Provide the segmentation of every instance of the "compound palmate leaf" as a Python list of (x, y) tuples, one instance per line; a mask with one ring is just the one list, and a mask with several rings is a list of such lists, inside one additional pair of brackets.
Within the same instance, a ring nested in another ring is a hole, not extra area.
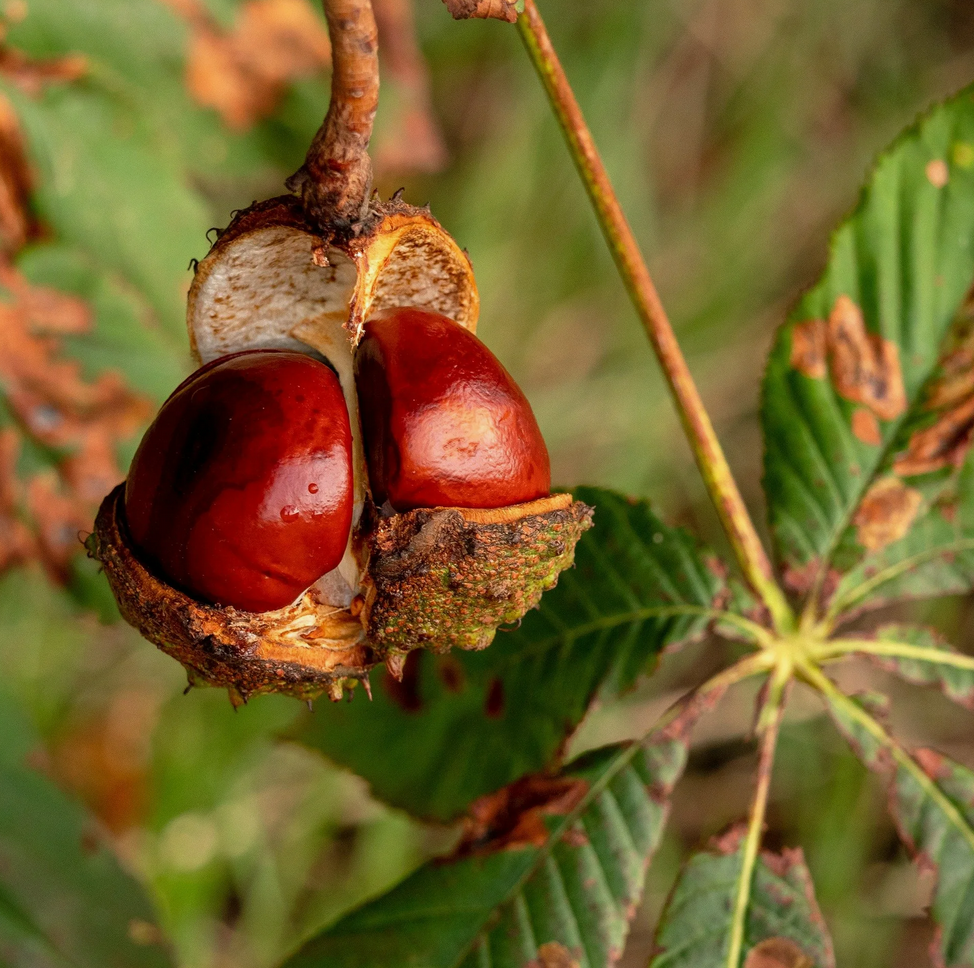
[(835, 722), (856, 753), (866, 766), (883, 776), (888, 784), (890, 809), (904, 844), (921, 866), (936, 871), (936, 884), (931, 913), (938, 927), (935, 945), (940, 957), (937, 963), (955, 968), (974, 968), (974, 773), (931, 750), (920, 750), (910, 756), (859, 703), (836, 692), (830, 695), (829, 708)]
[(642, 892), (646, 867), (660, 840), (670, 792), (687, 761), (687, 735), (695, 713), (691, 708), (666, 729), (643, 743), (608, 746), (584, 755), (556, 775), (532, 774), (474, 804), (465, 835), (453, 857), (426, 865), (388, 894), (344, 918), (288, 961), (285, 968), (372, 968), (383, 965), (411, 968), (522, 968), (539, 965), (608, 968), (620, 958), (628, 926)]
[(5, 740), (0, 753), (0, 963), (11, 968), (71, 968), (90, 965), (102, 968), (161, 968), (172, 963), (160, 946), (161, 934), (154, 925), (151, 904), (140, 886), (123, 871), (88, 823), (82, 809), (67, 799), (51, 782), (23, 762), (33, 743), (29, 731), (10, 698), (0, 693), (0, 729)]
[(377, 796), (414, 814), (443, 820), (459, 815), (475, 799), (522, 776), (545, 768), (603, 685), (624, 689), (650, 667), (663, 648), (703, 633), (711, 619), (705, 612), (722, 604), (729, 592), (720, 564), (683, 531), (663, 526), (644, 502), (633, 502), (606, 490), (578, 489), (575, 497), (595, 507), (595, 525), (578, 543), (575, 569), (563, 573), (556, 588), (544, 595), (539, 611), (528, 613), (519, 629), (500, 634), (484, 652), (413, 656), (399, 685), (387, 675), (376, 676), (372, 704), (356, 696), (355, 702), (316, 707), (296, 737), (367, 778)]
[(974, 565), (974, 495), (966, 462), (974, 423), (974, 317), (965, 301), (974, 273), (974, 99), (970, 87), (923, 117), (880, 159), (854, 213), (834, 235), (828, 267), (818, 284), (802, 298), (776, 340), (763, 387), (762, 418), (766, 440), (765, 483), (776, 545), (789, 584), (798, 591), (815, 590), (834, 597), (837, 612), (864, 600), (867, 580), (871, 605), (893, 595), (937, 594), (971, 588)]
[[(661, 918), (656, 941), (657, 952), (649, 968), (740, 968), (729, 963), (733, 914), (744, 862), (743, 827), (738, 827), (719, 839), (711, 850), (694, 856), (689, 862), (676, 885)], [(814, 896), (812, 880), (800, 849), (774, 854), (767, 852), (760, 854), (755, 867), (745, 919), (740, 965), (750, 968), (751, 964), (834, 968), (835, 963), (832, 944)]]

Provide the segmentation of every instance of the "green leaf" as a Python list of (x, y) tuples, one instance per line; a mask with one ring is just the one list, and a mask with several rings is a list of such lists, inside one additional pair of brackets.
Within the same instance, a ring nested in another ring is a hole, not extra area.
[(29, 741), (29, 730), (8, 696), (0, 696), (0, 729), (6, 740), (0, 751), (0, 961), (18, 968), (55, 968), (96, 965), (102, 968), (162, 968), (172, 962), (153, 939), (159, 936), (149, 902), (140, 886), (123, 872), (81, 810), (40, 774), (22, 763)]
[(576, 551), (576, 568), (563, 573), (556, 588), (544, 594), (539, 611), (527, 614), (518, 630), (499, 634), (488, 650), (438, 657), (414, 653), (402, 685), (383, 674), (377, 681), (372, 704), (358, 698), (350, 704), (318, 705), (296, 737), (368, 779), (376, 796), (418, 815), (443, 820), (459, 815), (473, 799), (546, 766), (580, 721), (599, 688), (625, 689), (651, 667), (663, 648), (702, 634), (711, 618), (705, 612), (721, 602), (728, 588), (718, 565), (684, 531), (663, 526), (644, 502), (631, 502), (607, 490), (579, 489), (576, 497), (595, 507), (595, 528), (583, 535)]
[(559, 954), (585, 968), (607, 968), (619, 959), (629, 923), (641, 895), (646, 867), (659, 842), (667, 812), (669, 792), (684, 768), (688, 750), (687, 734), (697, 710), (691, 709), (667, 729), (642, 743), (604, 747), (581, 757), (556, 776), (532, 774), (476, 803), (464, 840), (453, 857), (426, 865), (391, 892), (342, 919), (286, 963), (286, 968), (369, 968), (381, 965), (421, 968), (523, 968), (537, 958)]
[(959, 386), (972, 372), (970, 311), (959, 312), (974, 276), (974, 97), (968, 88), (921, 119), (879, 161), (855, 211), (833, 236), (829, 263), (819, 283), (803, 297), (779, 333), (763, 384), (762, 418), (766, 440), (765, 483), (774, 538), (790, 586), (834, 592), (843, 609), (851, 605), (850, 590), (883, 569), (902, 563), (896, 594), (934, 594), (972, 587), (974, 556), (957, 556), (957, 541), (974, 537), (969, 472), (957, 477), (970, 443), (971, 417), (966, 415)]
[(974, 773), (931, 750), (921, 749), (911, 756), (857, 703), (835, 691), (828, 694), (829, 708), (835, 722), (857, 755), (868, 768), (881, 775), (888, 785), (890, 809), (902, 840), (912, 855), (923, 868), (936, 870), (937, 880), (930, 914), (939, 927), (936, 942), (941, 964), (957, 968), (974, 968)]
[[(663, 913), (657, 932), (657, 952), (649, 968), (739, 968), (728, 964), (732, 917), (743, 863), (743, 826), (721, 837), (708, 852), (698, 854), (690, 860), (677, 883)], [(835, 962), (831, 941), (815, 899), (812, 880), (800, 848), (776, 854), (765, 852), (757, 858), (745, 923), (742, 966), (750, 966), (747, 954), (757, 947), (761, 951), (779, 950), (793, 953), (794, 962), (779, 962), (799, 964), (797, 947), (808, 961), (809, 968), (834, 968)]]
[(886, 625), (877, 629), (875, 639), (849, 640), (848, 648), (865, 656), (882, 668), (913, 684), (938, 687), (949, 699), (968, 708), (974, 708), (974, 658), (961, 652), (942, 639), (931, 629), (901, 625)]

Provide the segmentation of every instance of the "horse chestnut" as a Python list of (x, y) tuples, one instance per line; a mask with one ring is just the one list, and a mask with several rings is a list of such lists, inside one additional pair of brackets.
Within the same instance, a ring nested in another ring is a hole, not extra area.
[(546, 446), (526, 397), (498, 360), (476, 336), (446, 316), (413, 308), (398, 308), (379, 312), (366, 321), (355, 359), (356, 382), (370, 484), (376, 505), (388, 501), (396, 511), (435, 507), (500, 508), (545, 497), (550, 493), (550, 465)]
[(302, 353), (278, 350), (250, 350), (219, 358), (197, 370), (173, 392), (146, 433), (133, 460), (125, 491), (125, 515), (130, 536), (143, 555), (172, 583), (201, 600), (255, 612), (283, 608), (343, 559), (350, 531), (353, 505), (352, 437), (348, 413), (339, 380), (330, 367)]

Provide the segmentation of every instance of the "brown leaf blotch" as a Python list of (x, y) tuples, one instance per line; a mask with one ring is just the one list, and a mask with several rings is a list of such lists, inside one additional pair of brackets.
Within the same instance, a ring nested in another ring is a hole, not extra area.
[(545, 821), (545, 817), (566, 815), (576, 807), (588, 790), (588, 782), (577, 778), (530, 775), (493, 793), (480, 798), (472, 804), (462, 837), (454, 856), (459, 857), (488, 854), (496, 851), (545, 846), (550, 836)]
[(912, 524), (922, 503), (922, 494), (917, 490), (906, 486), (898, 477), (888, 476), (875, 482), (865, 494), (853, 519), (858, 542), (869, 551), (877, 551), (904, 537)]
[(901, 476), (912, 476), (930, 473), (949, 467), (959, 468), (964, 462), (974, 439), (974, 395), (959, 406), (941, 413), (935, 423), (911, 434), (906, 451), (896, 458), (892, 469)]
[(827, 375), (826, 353), (827, 349), (827, 323), (819, 318), (798, 323), (792, 328), (790, 362), (792, 367), (809, 378), (824, 379)]
[(862, 404), (883, 421), (894, 420), (905, 412), (907, 403), (897, 345), (876, 334), (867, 332), (861, 309), (845, 294), (838, 297), (829, 317), (827, 335), (829, 368), (833, 384), (839, 395), (851, 402)]
[(808, 958), (799, 946), (789, 939), (780, 937), (775, 937), (763, 941), (750, 950), (744, 964), (744, 968), (815, 968), (812, 960)]
[(851, 425), (853, 433), (861, 442), (871, 446), (880, 446), (882, 442), (882, 433), (877, 418), (871, 411), (864, 408), (858, 408), (852, 413)]
[(568, 948), (557, 942), (548, 942), (541, 945), (538, 949), (537, 957), (525, 963), (524, 968), (580, 968), (580, 963)]

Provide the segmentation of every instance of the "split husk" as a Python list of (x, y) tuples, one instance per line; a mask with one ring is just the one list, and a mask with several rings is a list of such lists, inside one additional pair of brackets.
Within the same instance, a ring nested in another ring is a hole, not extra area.
[(591, 524), (591, 509), (563, 494), (512, 507), (488, 510), (436, 508), (383, 517), (370, 500), (353, 373), (353, 353), (367, 317), (384, 308), (411, 306), (442, 313), (474, 332), (480, 303), (469, 259), (426, 209), (418, 209), (397, 200), (372, 205), (363, 220), (339, 231), (322, 229), (308, 222), (300, 199), (285, 196), (258, 203), (236, 216), (198, 267), (189, 293), (187, 318), (191, 345), (200, 364), (245, 349), (283, 348), (321, 355), (337, 370), (354, 433), (355, 505), (352, 534), (342, 563), (286, 608), (259, 614), (199, 603), (145, 570), (131, 546), (125, 526), (121, 487), (105, 498), (90, 547), (100, 560), (126, 620), (187, 668), (191, 682), (225, 686), (235, 702), (261, 692), (282, 692), (308, 699), (325, 692), (334, 698), (381, 660), (398, 676), (404, 655), (413, 647), (484, 649), (500, 625), (517, 621), (572, 562), (577, 538)]

